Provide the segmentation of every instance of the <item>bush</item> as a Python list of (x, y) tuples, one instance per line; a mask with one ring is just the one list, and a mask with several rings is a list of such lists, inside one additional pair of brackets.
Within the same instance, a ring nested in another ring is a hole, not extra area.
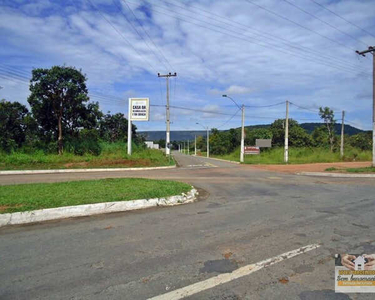
[(98, 132), (95, 130), (90, 130), (84, 129), (79, 132), (78, 138), (72, 138), (66, 141), (64, 147), (65, 151), (79, 155), (89, 154), (97, 156), (100, 155), (101, 151)]

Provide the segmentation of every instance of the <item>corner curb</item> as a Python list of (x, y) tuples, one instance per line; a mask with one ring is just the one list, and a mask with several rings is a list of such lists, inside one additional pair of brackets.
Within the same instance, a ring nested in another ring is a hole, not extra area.
[(375, 174), (357, 174), (339, 173), (333, 173), (315, 172), (299, 172), (301, 173), (296, 173), (297, 175), (310, 176), (328, 177), (345, 178), (375, 178)]
[(172, 166), (151, 167), (139, 168), (100, 168), (94, 169), (96, 168), (90, 169), (53, 169), (47, 170), (49, 169), (43, 170), (18, 170), (0, 171), (0, 175), (17, 175), (40, 174), (48, 174), (63, 173), (67, 173), (100, 172), (104, 172), (127, 171), (137, 171), (152, 170), (169, 169), (176, 168), (176, 165)]
[(107, 213), (128, 211), (153, 207), (160, 206), (172, 206), (194, 202), (199, 192), (193, 187), (188, 193), (164, 198), (158, 198), (134, 200), (125, 201), (109, 202), (72, 206), (53, 208), (22, 212), (0, 214), (0, 227), (9, 225), (24, 224), (46, 221), (66, 218), (75, 217), (87, 216)]
[[(220, 161), (231, 163), (237, 164), (241, 164), (240, 162), (229, 160), (222, 159), (209, 157), (207, 158), (208, 157), (203, 157), (201, 158), (210, 159)], [(195, 156), (197, 157), (201, 157), (202, 156)]]

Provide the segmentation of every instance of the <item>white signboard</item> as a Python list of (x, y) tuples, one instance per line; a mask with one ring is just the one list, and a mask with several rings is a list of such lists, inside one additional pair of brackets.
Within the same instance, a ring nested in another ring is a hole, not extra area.
[(129, 117), (130, 121), (148, 121), (149, 119), (149, 98), (129, 98)]

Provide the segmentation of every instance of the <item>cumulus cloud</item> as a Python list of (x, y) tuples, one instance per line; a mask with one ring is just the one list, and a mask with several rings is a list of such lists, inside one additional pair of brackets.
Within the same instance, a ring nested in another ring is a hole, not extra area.
[[(145, 2), (127, 1), (131, 10), (122, 1), (114, 0), (92, 0), (94, 7), (86, 1), (71, 2), (46, 0), (27, 2), (5, 0), (0, 3), (0, 33), (3, 38), (0, 50), (0, 85), (4, 87), (0, 92), (0, 98), (26, 103), (28, 84), (19, 82), (16, 73), (28, 77), (32, 68), (66, 64), (80, 68), (87, 74), (90, 93), (113, 95), (116, 99), (98, 99), (103, 110), (127, 113), (126, 101), (121, 101), (116, 98), (141, 97), (149, 96), (153, 104), (165, 104), (165, 80), (157, 78), (157, 73), (177, 72), (178, 77), (170, 80), (171, 104), (184, 107), (234, 113), (236, 108), (219, 98), (220, 94), (235, 95), (236, 101), (249, 105), (264, 105), (287, 100), (309, 107), (330, 106), (339, 111), (344, 110), (348, 112), (348, 118), (362, 120), (364, 128), (371, 128), (371, 99), (358, 95), (371, 95), (371, 61), (355, 54), (354, 50), (367, 48), (360, 41), (370, 45), (374, 44), (374, 38), (309, 1), (296, 4), (355, 38), (351, 38), (294, 8), (286, 3), (275, 0), (257, 1), (257, 3), (314, 31), (309, 31), (242, 0), (178, 2), (155, 1)], [(321, 3), (345, 18), (370, 32), (375, 24), (373, 1), (340, 0)], [(172, 110), (173, 129), (184, 128), (191, 125), (191, 116), (213, 126), (226, 118), (214, 114)], [(143, 122), (137, 125), (140, 129), (165, 129), (160, 116), (156, 114), (150, 123)], [(285, 107), (276, 107), (268, 110), (252, 109), (252, 115), (283, 115)], [(305, 111), (294, 110), (295, 117), (312, 118), (311, 114)], [(251, 118), (251, 124), (265, 123), (264, 119)], [(12, 74), (2, 69), (4, 64), (13, 69)]]

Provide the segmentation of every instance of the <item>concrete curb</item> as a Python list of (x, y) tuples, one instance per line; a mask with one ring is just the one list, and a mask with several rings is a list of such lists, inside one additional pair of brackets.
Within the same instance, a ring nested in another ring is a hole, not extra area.
[(345, 178), (375, 178), (375, 174), (357, 174), (339, 173), (334, 173), (316, 172), (299, 172), (301, 173), (297, 173), (297, 175), (312, 176), (328, 177)]
[(0, 227), (9, 225), (33, 223), (37, 222), (60, 219), (73, 217), (86, 216), (115, 212), (121, 212), (159, 206), (171, 206), (193, 202), (198, 194), (198, 191), (193, 187), (188, 193), (164, 198), (159, 198), (145, 199), (125, 201), (109, 202), (72, 206), (53, 208), (38, 210), (23, 212), (0, 214)]
[(96, 168), (90, 169), (67, 169), (35, 170), (18, 170), (0, 171), (0, 175), (17, 175), (38, 174), (46, 174), (65, 173), (69, 173), (92, 172), (104, 172), (127, 171), (135, 171), (154, 170), (167, 169), (176, 168), (176, 165), (172, 166), (151, 167), (137, 168), (100, 168), (94, 169)]
[(203, 157), (201, 158), (216, 160), (226, 162), (237, 164), (240, 164), (240, 162), (229, 160), (222, 159), (209, 157), (209, 158), (201, 156), (194, 156), (197, 157)]

